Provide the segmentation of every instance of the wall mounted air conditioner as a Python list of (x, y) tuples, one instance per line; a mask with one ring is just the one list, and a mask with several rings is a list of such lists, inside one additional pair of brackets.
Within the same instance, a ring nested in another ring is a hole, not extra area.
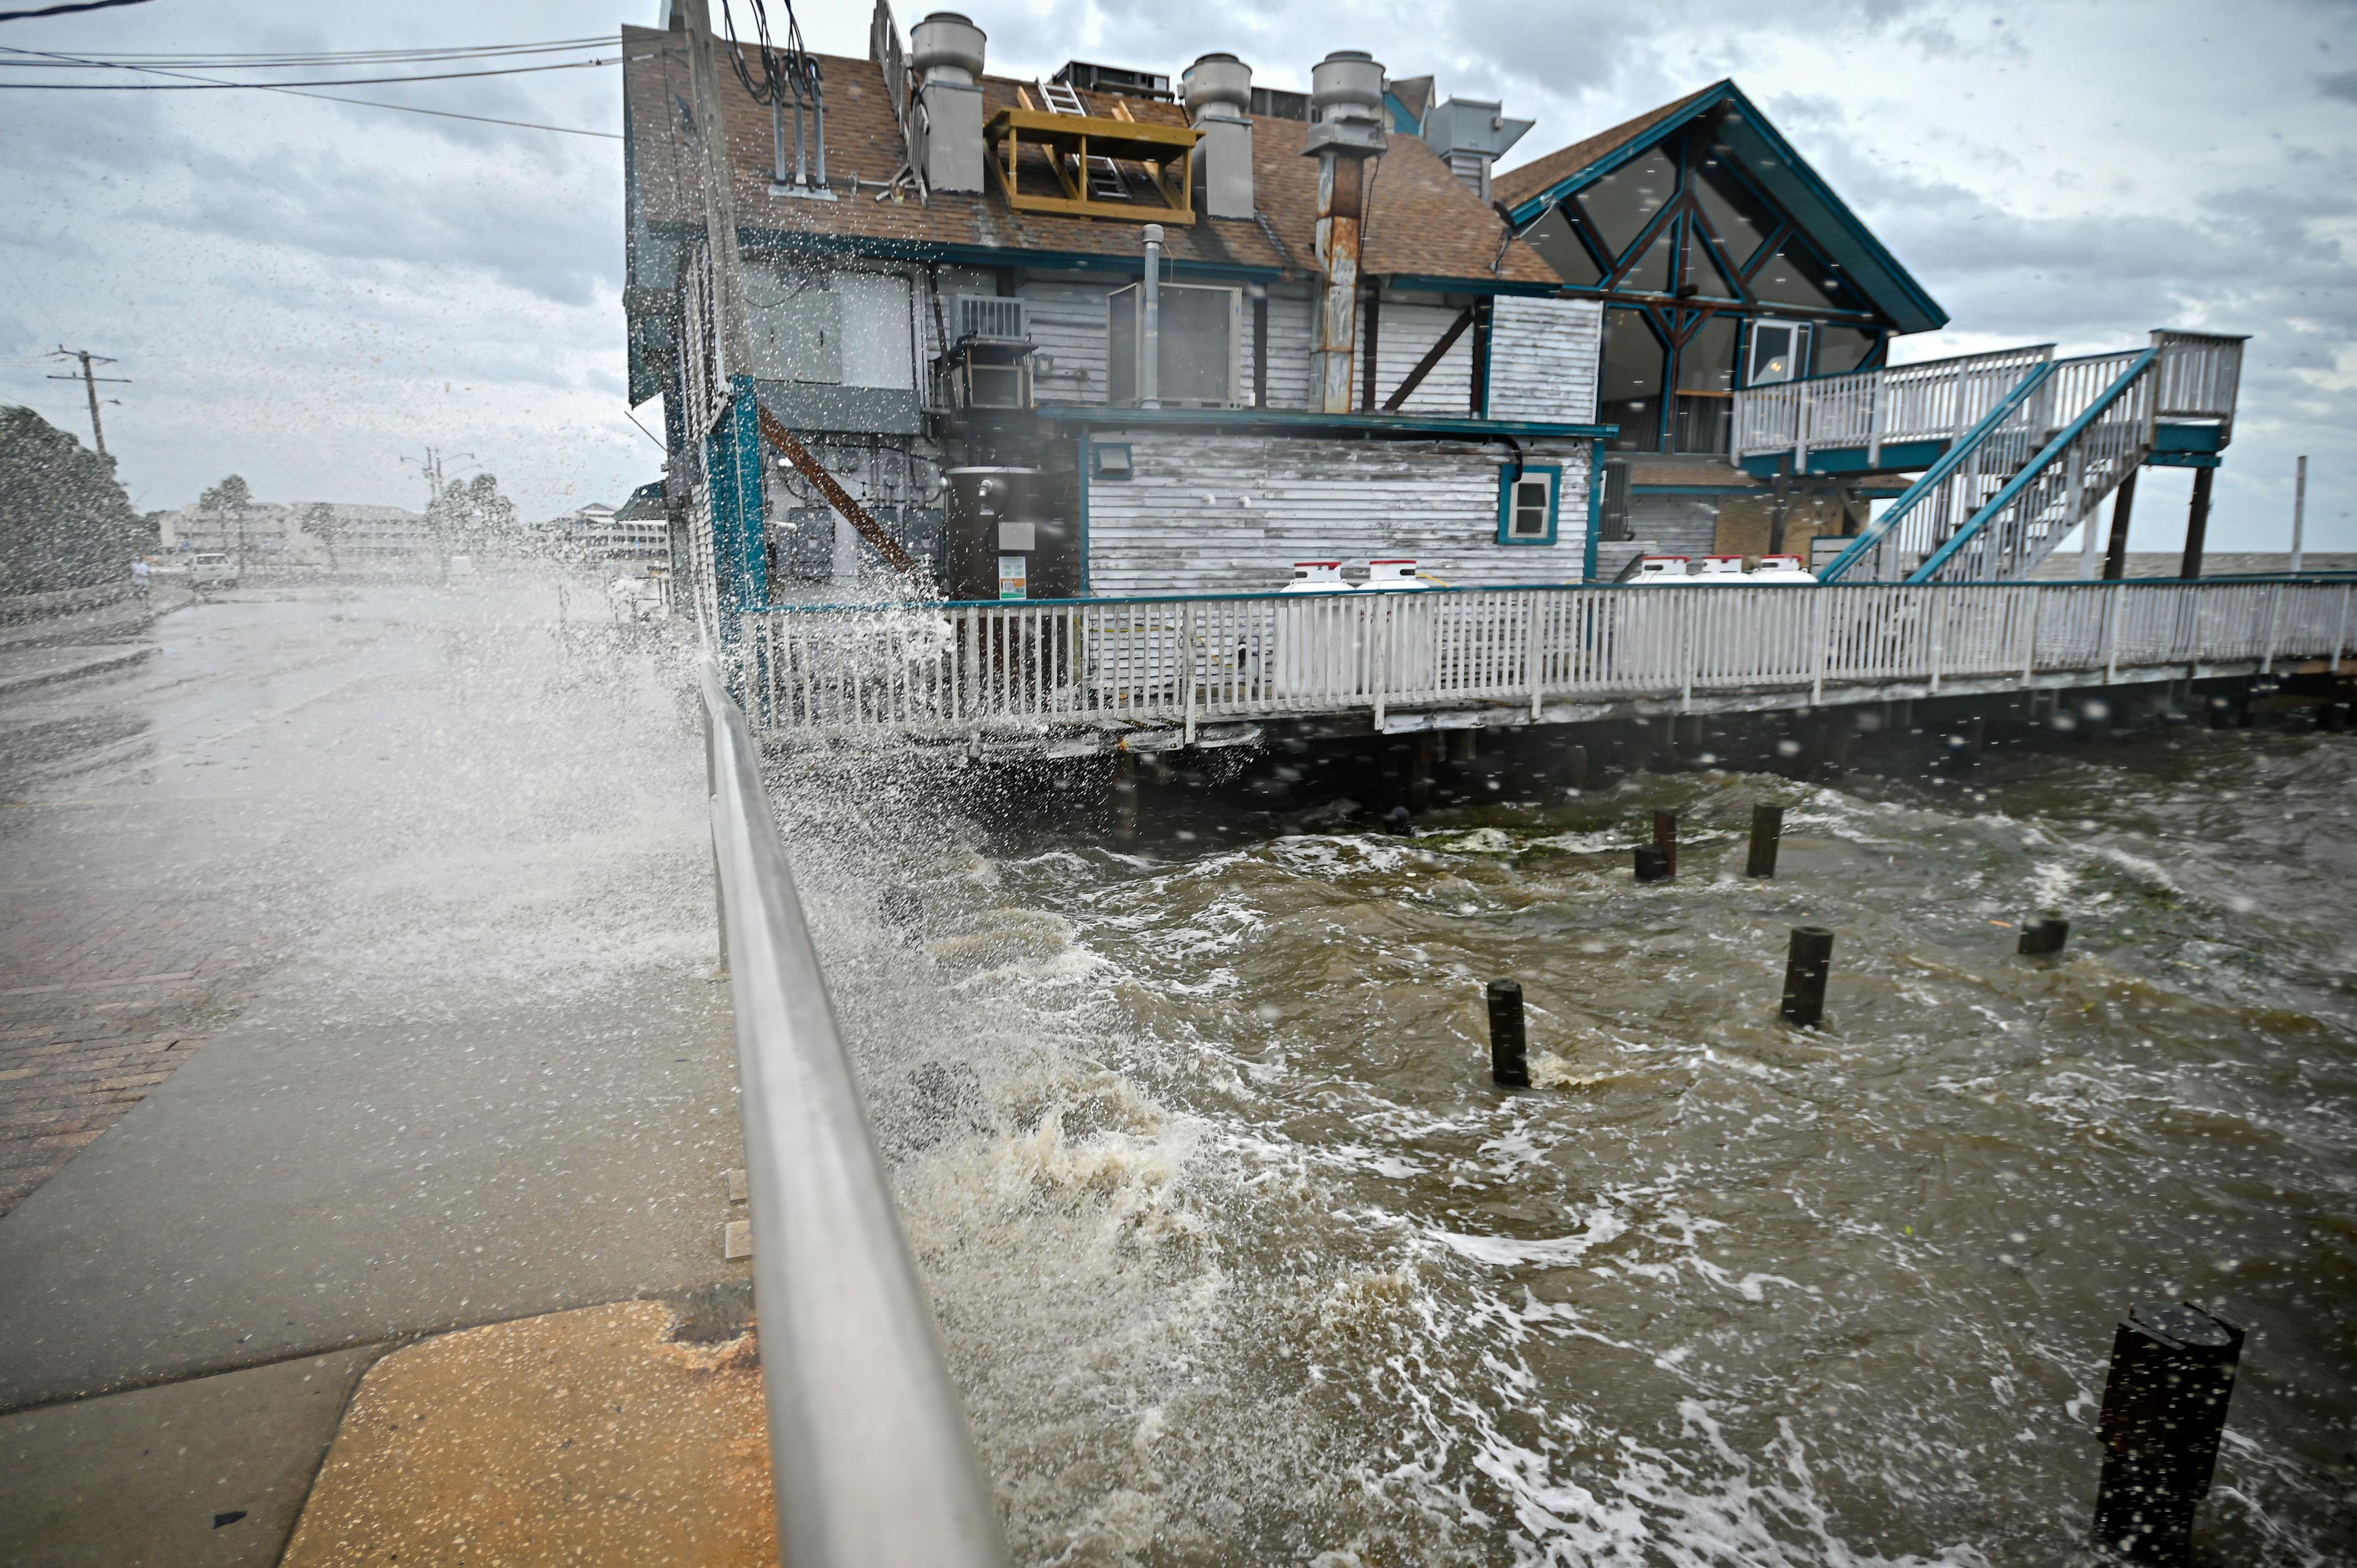
[[(1240, 288), (1165, 284), (1159, 285), (1158, 399), (1164, 406), (1241, 406), (1242, 399), (1243, 292)], [(1143, 350), (1142, 284), (1133, 284), (1108, 295), (1108, 401), (1120, 404), (1138, 402), (1137, 371)]]

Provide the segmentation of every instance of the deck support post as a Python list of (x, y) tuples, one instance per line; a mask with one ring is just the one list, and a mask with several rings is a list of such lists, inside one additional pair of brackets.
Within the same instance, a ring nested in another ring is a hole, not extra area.
[(2128, 538), (2139, 468), (2132, 467), (2115, 491), (2109, 539), (2103, 574), (2104, 580), (2120, 580), (2124, 578)]
[(2200, 579), (2202, 572), (2206, 531), (2215, 469), (2209, 467), (2195, 468), (2189, 510), (2185, 548), (2181, 564), (2181, 575), (2188, 580)]
[(1534, 724), (1542, 718), (1544, 659), (1544, 634), (1546, 618), (1544, 612), (1549, 596), (1543, 594), (1527, 595), (1527, 632), (1525, 643), (1525, 666), (1529, 694), (1529, 714)]
[(1195, 639), (1193, 628), (1194, 605), (1181, 605), (1178, 651), (1180, 678), (1183, 683), (1183, 745), (1191, 747), (1195, 742), (1197, 710), (1197, 675), (1195, 666)]
[(1814, 642), (1815, 646), (1811, 702), (1813, 707), (1821, 706), (1823, 702), (1824, 677), (1829, 653), (1830, 628), (1830, 602), (1823, 592), (1812, 596), (1814, 625)]
[(2105, 664), (2105, 684), (2109, 685), (2117, 682), (2117, 628), (2126, 588), (2124, 585), (2114, 588), (2106, 595), (2108, 601), (2103, 636)]

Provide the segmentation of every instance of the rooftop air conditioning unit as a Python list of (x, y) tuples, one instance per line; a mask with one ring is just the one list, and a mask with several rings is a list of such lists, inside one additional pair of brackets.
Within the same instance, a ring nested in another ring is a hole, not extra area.
[[(1158, 289), (1158, 398), (1163, 406), (1239, 406), (1243, 399), (1241, 371), (1243, 311), (1242, 289), (1163, 283)], [(1138, 402), (1137, 370), (1143, 349), (1142, 285), (1135, 283), (1108, 295), (1108, 375), (1110, 402), (1120, 403)]]
[(1026, 301), (1022, 298), (968, 295), (956, 295), (953, 341), (969, 338), (1019, 342), (1029, 338)]

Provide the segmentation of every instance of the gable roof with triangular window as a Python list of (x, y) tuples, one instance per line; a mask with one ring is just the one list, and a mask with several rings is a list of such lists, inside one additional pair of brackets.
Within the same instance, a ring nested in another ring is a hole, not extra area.
[(1714, 118), (1714, 133), (1737, 161), (1743, 174), (1789, 216), (1794, 224), (1900, 332), (1933, 331), (1948, 324), (1946, 313), (1731, 81), (1724, 81), (1494, 177), (1493, 191), (1519, 227), (1529, 225), (1566, 196), (1575, 195), (1691, 124)]

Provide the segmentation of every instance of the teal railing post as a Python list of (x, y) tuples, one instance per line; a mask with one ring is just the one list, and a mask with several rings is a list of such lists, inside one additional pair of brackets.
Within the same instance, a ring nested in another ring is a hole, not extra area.
[(757, 400), (751, 376), (732, 377), (730, 402), (705, 438), (706, 473), (710, 486), (715, 581), (720, 624), (716, 628), (721, 665), (740, 704), (746, 703), (748, 672), (742, 669), (743, 614), (766, 607), (770, 579), (770, 562), (762, 489), (763, 476)]
[(1915, 507), (1938, 491), (1982, 443), (1989, 439), (2054, 371), (2051, 360), (2037, 364), (1963, 437), (1955, 442), (1889, 507), (1879, 520), (1832, 562), (1821, 576), (1822, 583), (1840, 582), (1852, 566), (1889, 535)]

